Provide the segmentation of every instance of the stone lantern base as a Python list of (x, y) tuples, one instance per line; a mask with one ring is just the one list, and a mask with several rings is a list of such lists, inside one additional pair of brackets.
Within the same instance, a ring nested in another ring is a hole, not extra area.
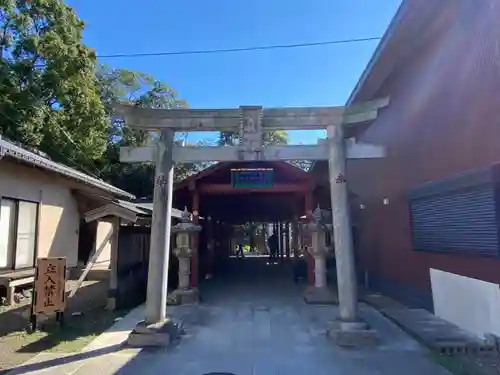
[(172, 292), (168, 297), (167, 304), (172, 305), (177, 305), (199, 303), (199, 292), (197, 288), (190, 288), (188, 289), (177, 289)]
[(336, 294), (331, 291), (328, 287), (322, 287), (308, 286), (304, 293), (304, 299), (306, 303), (311, 304), (338, 304), (338, 298)]

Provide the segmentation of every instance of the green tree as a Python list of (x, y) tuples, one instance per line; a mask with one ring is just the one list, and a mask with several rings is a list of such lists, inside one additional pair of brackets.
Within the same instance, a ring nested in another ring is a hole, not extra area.
[[(163, 82), (156, 80), (150, 75), (125, 69), (118, 69), (100, 65), (96, 74), (99, 85), (102, 100), (111, 119), (109, 126), (107, 149), (102, 159), (99, 167), (103, 172), (103, 177), (114, 185), (130, 192), (139, 197), (151, 198), (153, 193), (154, 167), (151, 163), (126, 164), (119, 161), (119, 148), (123, 146), (142, 146), (154, 137), (154, 133), (130, 129), (118, 118), (113, 115), (113, 104), (118, 102), (145, 108), (164, 109), (183, 108), (187, 107), (186, 101), (179, 98), (177, 92)], [(174, 178), (177, 182), (205, 168), (206, 163), (180, 163), (175, 166)], [(175, 141), (179, 144), (183, 141), (179, 138)]]
[(119, 103), (134, 105), (143, 108), (165, 109), (180, 108), (188, 107), (186, 101), (178, 98), (178, 93), (163, 82), (156, 80), (151, 76), (147, 74), (126, 69), (111, 68), (105, 65), (100, 65), (96, 71), (96, 75), (102, 101), (111, 120), (108, 136), (109, 138), (108, 146), (119, 146), (124, 145), (128, 146), (141, 145), (148, 141), (152, 134), (148, 132), (133, 130), (125, 126), (121, 120), (113, 115), (113, 103)]
[(272, 144), (273, 145), (284, 145), (288, 144), (289, 140), (289, 139), (288, 135), (286, 131), (270, 131), (268, 132), (264, 132), (263, 137), (263, 144), (266, 145)]
[(229, 131), (221, 131), (219, 135), (218, 143), (220, 146), (225, 145), (236, 145), (238, 141), (238, 138), (237, 133)]
[[(288, 142), (288, 134), (284, 131), (270, 131), (263, 133), (263, 144), (265, 145), (274, 144), (272, 145), (287, 144)], [(218, 145), (234, 145), (238, 144), (239, 140), (238, 133), (231, 131), (221, 131), (219, 136)]]
[[(155, 134), (128, 128), (113, 114), (112, 103), (121, 102), (147, 108), (180, 108), (188, 105), (167, 85), (146, 74), (124, 69), (114, 69), (104, 66), (97, 66), (95, 53), (81, 42), (84, 25), (71, 8), (59, 0), (0, 0), (0, 133), (28, 147), (42, 151), (57, 162), (66, 163), (87, 173), (96, 175), (138, 196), (152, 196), (153, 167), (149, 164), (123, 164), (119, 162), (119, 146), (142, 146)], [(200, 165), (176, 166), (177, 178), (191, 174), (200, 169)]]
[(94, 163), (100, 158), (106, 147), (106, 137), (108, 122), (106, 113), (98, 91), (94, 74), (96, 61), (95, 53), (81, 42), (84, 25), (71, 8), (58, 0), (0, 0), (0, 117), (0, 131), (9, 138), (45, 152), (54, 160), (93, 169)]
[[(284, 145), (288, 144), (289, 140), (288, 135), (286, 131), (271, 131), (263, 133), (263, 145)], [(239, 141), (239, 137), (237, 133), (229, 131), (222, 131), (219, 136), (218, 145), (236, 145)], [(289, 163), (305, 171), (308, 171), (311, 164), (311, 162), (306, 160), (294, 160)]]

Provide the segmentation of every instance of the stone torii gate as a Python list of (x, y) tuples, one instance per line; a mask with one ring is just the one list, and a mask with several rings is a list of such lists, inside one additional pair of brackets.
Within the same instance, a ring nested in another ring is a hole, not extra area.
[[(379, 146), (357, 143), (350, 136), (354, 127), (376, 119), (379, 109), (389, 105), (388, 98), (347, 107), (264, 108), (256, 106), (244, 106), (234, 109), (146, 109), (123, 105), (116, 105), (117, 114), (124, 118), (127, 127), (160, 132), (160, 136), (154, 145), (135, 148), (124, 147), (120, 151), (120, 160), (127, 163), (142, 162), (155, 162), (155, 180), (145, 323), (140, 331), (144, 333), (157, 333), (166, 318), (168, 269), (171, 227), (171, 217), (174, 162), (188, 162), (211, 161), (220, 162), (235, 161), (328, 160), (333, 222), (333, 233), (337, 272), (340, 321), (336, 330), (344, 337), (347, 333), (365, 331), (366, 325), (359, 321), (356, 280), (347, 187), (344, 177), (346, 173), (346, 158), (379, 158), (384, 156), (384, 150)], [(176, 146), (173, 142), (175, 132), (206, 131), (232, 131), (239, 131), (240, 144), (236, 146), (203, 147)], [(320, 139), (317, 145), (262, 146), (263, 132), (278, 130), (312, 130), (327, 129), (327, 139)], [(308, 217), (313, 213), (307, 212)]]

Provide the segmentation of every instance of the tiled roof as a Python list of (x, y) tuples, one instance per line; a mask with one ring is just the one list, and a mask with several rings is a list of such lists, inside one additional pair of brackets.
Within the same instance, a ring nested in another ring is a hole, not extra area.
[(64, 165), (53, 161), (36, 153), (29, 151), (6, 140), (0, 136), (0, 158), (7, 157), (13, 158), (21, 162), (49, 171), (59, 174), (65, 177), (110, 193), (117, 197), (129, 199), (136, 199), (133, 195), (125, 191), (115, 187), (99, 179), (95, 178)]

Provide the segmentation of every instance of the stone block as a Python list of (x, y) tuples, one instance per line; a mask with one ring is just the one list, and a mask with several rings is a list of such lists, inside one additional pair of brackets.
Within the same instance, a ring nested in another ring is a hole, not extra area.
[(185, 290), (179, 289), (172, 292), (168, 297), (167, 304), (173, 305), (192, 304), (199, 302), (199, 292), (197, 288), (193, 288)]
[(106, 310), (113, 311), (116, 309), (116, 298), (114, 297), (108, 297), (107, 299), (106, 306)]
[(164, 321), (149, 325), (144, 322), (140, 322), (130, 334), (126, 342), (128, 346), (137, 348), (150, 347), (163, 347), (169, 345), (180, 336), (179, 329), (177, 325), (173, 323), (169, 318)]
[(304, 299), (306, 303), (311, 304), (338, 304), (338, 299), (336, 294), (326, 287), (322, 288), (318, 288), (313, 286), (309, 286), (304, 293)]
[(361, 348), (374, 347), (380, 342), (376, 331), (363, 322), (348, 322), (334, 321), (329, 328), (327, 334), (333, 341), (337, 345), (341, 347), (352, 348)]

